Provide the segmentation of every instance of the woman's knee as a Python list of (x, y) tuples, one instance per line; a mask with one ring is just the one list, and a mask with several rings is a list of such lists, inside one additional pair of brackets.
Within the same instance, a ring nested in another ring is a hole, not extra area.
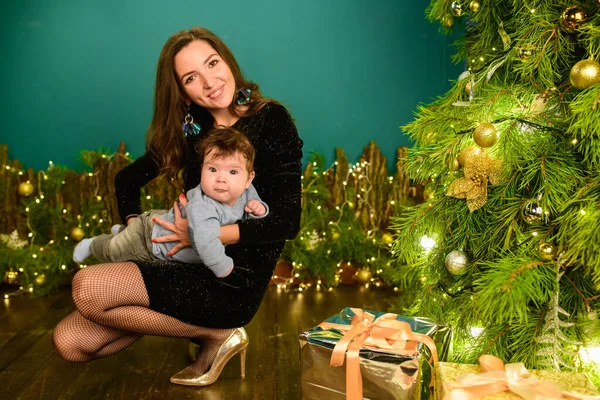
[(52, 339), (54, 350), (59, 357), (70, 362), (83, 362), (88, 361), (89, 358), (83, 350), (76, 345), (76, 333), (70, 330), (63, 321), (56, 326), (53, 332)]
[(102, 301), (102, 293), (107, 291), (102, 289), (102, 279), (99, 279), (98, 270), (97, 266), (91, 266), (80, 270), (76, 273), (72, 281), (72, 297), (77, 309), (84, 317), (89, 318), (94, 315), (103, 310)]

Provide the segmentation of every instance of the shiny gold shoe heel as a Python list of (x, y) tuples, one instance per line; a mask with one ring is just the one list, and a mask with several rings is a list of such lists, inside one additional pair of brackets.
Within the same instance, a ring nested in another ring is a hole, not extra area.
[(190, 386), (206, 386), (212, 384), (217, 380), (228, 361), (235, 355), (240, 353), (240, 363), (241, 377), (245, 379), (245, 366), (246, 354), (248, 343), (248, 336), (243, 328), (236, 328), (224, 342), (220, 347), (214, 360), (209, 370), (203, 374), (199, 374), (188, 367), (178, 373), (170, 378), (171, 383)]
[(240, 352), (240, 369), (241, 379), (245, 379), (245, 366), (246, 356), (247, 346), (245, 346)]

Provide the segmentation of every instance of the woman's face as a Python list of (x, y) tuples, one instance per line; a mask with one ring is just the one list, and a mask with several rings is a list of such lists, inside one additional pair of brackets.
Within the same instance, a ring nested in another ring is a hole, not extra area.
[(174, 67), (181, 86), (186, 94), (186, 101), (192, 101), (210, 111), (215, 111), (227, 108), (232, 102), (235, 90), (235, 80), (229, 67), (217, 52), (206, 42), (202, 40), (195, 40), (182, 49), (174, 58)]

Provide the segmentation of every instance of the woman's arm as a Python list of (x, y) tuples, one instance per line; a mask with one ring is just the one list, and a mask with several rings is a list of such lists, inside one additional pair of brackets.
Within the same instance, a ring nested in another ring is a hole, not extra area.
[(114, 183), (118, 209), (122, 221), (126, 224), (134, 217), (141, 213), (140, 194), (140, 189), (158, 175), (158, 167), (151, 157), (145, 154), (115, 175)]
[(292, 118), (283, 106), (275, 104), (270, 104), (265, 117), (264, 129), (257, 134), (255, 142), (256, 152), (255, 166), (257, 173), (253, 183), (260, 197), (269, 207), (270, 212), (265, 218), (241, 220), (237, 224), (239, 232), (239, 243), (248, 245), (268, 243), (294, 239), (300, 229), (301, 201), (302, 147), (303, 143), (299, 136)]

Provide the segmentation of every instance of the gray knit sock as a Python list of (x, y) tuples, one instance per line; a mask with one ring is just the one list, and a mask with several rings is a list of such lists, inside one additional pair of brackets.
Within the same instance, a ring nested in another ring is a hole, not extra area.
[(116, 224), (111, 227), (111, 233), (114, 237), (115, 236), (121, 231), (125, 228), (125, 226), (120, 224)]
[(74, 250), (73, 256), (73, 260), (77, 263), (81, 263), (87, 258), (91, 255), (91, 244), (94, 238), (83, 238), (77, 245)]

